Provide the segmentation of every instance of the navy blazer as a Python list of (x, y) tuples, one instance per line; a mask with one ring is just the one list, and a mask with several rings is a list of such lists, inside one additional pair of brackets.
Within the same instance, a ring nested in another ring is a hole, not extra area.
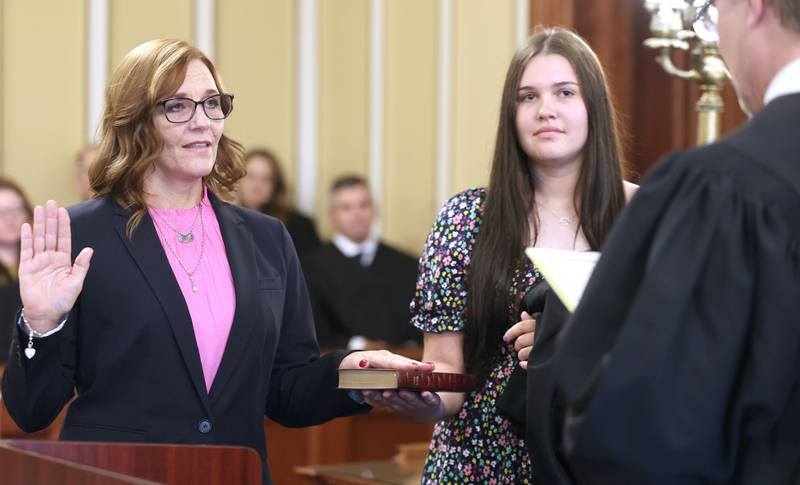
[(352, 401), (345, 392), (336, 390), (338, 366), (345, 354), (340, 351), (320, 357), (305, 283), (292, 242), (282, 224), (273, 218), (218, 201), (210, 194), (223, 238), (235, 286), (236, 309), (226, 348), (212, 387), (207, 393), (189, 311), (148, 214), (130, 239), (125, 235), (129, 214), (107, 196), (71, 207), (74, 258), (83, 247), (93, 247), (94, 253), (84, 287), (63, 331), (36, 341), (37, 356), (29, 360), (22, 353), (28, 338), (17, 330), (1, 388), (10, 414), (25, 432), (47, 427), (73, 396), (60, 436), (65, 440), (237, 445), (255, 448), (264, 460), (264, 482), (270, 484), (263, 420), (264, 415), (286, 426), (307, 426), (369, 409)]

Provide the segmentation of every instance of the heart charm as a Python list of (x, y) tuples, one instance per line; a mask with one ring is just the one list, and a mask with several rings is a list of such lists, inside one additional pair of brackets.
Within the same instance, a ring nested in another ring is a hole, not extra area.
[(29, 348), (25, 348), (24, 352), (26, 356), (28, 359), (32, 359), (35, 355), (37, 350), (31, 347), (27, 347)]

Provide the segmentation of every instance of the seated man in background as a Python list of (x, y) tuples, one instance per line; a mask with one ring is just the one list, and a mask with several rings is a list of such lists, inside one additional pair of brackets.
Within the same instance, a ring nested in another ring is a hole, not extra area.
[(366, 180), (357, 176), (344, 176), (334, 182), (330, 193), (329, 218), (334, 233), (331, 241), (309, 253), (302, 262), (308, 286), (316, 324), (318, 342), (321, 347), (347, 346), (352, 349), (365, 349), (420, 343), (420, 333), (409, 324), (409, 303), (414, 295), (417, 267), (417, 260), (383, 243), (371, 234), (375, 215), (374, 203)]

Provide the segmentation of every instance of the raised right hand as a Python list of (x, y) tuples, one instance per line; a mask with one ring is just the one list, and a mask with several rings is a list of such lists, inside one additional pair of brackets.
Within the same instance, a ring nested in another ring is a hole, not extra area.
[(43, 333), (56, 328), (61, 317), (72, 309), (83, 286), (93, 251), (89, 248), (84, 248), (77, 257), (74, 264), (71, 264), (71, 232), (69, 215), (65, 208), (60, 208), (55, 201), (48, 200), (45, 208), (37, 205), (34, 210), (33, 228), (27, 223), (23, 224), (21, 231), (21, 247), (19, 271), (20, 293), (26, 319), (35, 331)]

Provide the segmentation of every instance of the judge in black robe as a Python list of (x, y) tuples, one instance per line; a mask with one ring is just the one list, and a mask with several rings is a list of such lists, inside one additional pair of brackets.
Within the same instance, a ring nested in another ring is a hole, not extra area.
[(409, 324), (410, 314), (409, 305), (414, 295), (417, 271), (417, 261), (413, 258), (379, 241), (372, 263), (364, 267), (356, 258), (346, 256), (331, 242), (313, 251), (302, 261), (314, 314), (318, 342), (321, 347), (345, 347), (353, 336), (360, 336), (370, 341), (381, 341), (393, 346), (401, 346), (422, 341), (420, 332)]
[[(800, 484), (800, 84), (800, 77), (789, 76), (789, 86), (736, 132), (715, 144), (666, 158), (643, 183), (611, 234), (578, 308), (561, 333), (550, 370), (566, 410), (561, 425), (561, 459), (575, 483), (676, 484), (724, 483), (745, 484)], [(538, 400), (536, 385), (529, 380), (528, 400)]]

